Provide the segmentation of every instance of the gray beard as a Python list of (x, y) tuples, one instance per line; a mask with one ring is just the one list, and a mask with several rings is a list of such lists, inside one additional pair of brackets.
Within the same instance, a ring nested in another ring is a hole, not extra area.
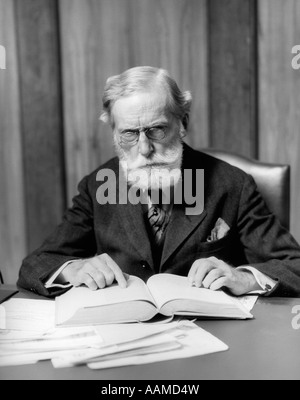
[(143, 190), (159, 190), (166, 191), (177, 184), (181, 179), (181, 170), (183, 150), (183, 144), (180, 138), (170, 147), (166, 156), (154, 156), (152, 160), (139, 167), (132, 166), (128, 163), (126, 155), (114, 137), (114, 143), (116, 151), (120, 161), (120, 165), (128, 184), (133, 187)]

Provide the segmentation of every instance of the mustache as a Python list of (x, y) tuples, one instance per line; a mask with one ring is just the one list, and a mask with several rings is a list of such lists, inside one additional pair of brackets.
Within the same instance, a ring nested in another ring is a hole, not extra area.
[(171, 167), (175, 165), (178, 166), (178, 162), (180, 158), (181, 161), (182, 153), (182, 149), (181, 144), (180, 144), (175, 147), (174, 148), (169, 150), (167, 154), (163, 155), (159, 154), (154, 154), (152, 158), (148, 159), (138, 160), (131, 165), (129, 169), (141, 169), (158, 168)]
[(117, 153), (119, 157), (121, 163), (128, 171), (132, 171), (140, 169), (145, 170), (153, 169), (158, 168), (166, 168), (170, 169), (174, 168), (178, 168), (181, 163), (182, 159), (183, 151), (183, 142), (179, 139), (172, 143), (170, 147), (165, 154), (155, 153), (149, 158), (141, 157), (137, 157), (137, 159), (133, 161), (129, 161), (124, 151), (120, 146), (114, 136), (114, 146)]
[(161, 161), (156, 160), (151, 162), (148, 161), (141, 163), (137, 165), (135, 165), (135, 168), (141, 168), (139, 169), (148, 168), (154, 168), (165, 167), (171, 165), (176, 160), (169, 161), (171, 160), (159, 160)]

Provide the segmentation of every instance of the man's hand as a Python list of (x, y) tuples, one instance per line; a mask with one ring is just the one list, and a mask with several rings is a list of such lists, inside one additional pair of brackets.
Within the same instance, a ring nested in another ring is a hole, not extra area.
[(249, 271), (244, 271), (238, 270), (230, 266), (223, 261), (218, 259), (215, 257), (211, 257), (206, 259), (199, 259), (194, 262), (189, 272), (188, 277), (190, 284), (199, 287), (204, 286), (202, 287), (216, 291), (223, 287), (228, 288), (233, 295), (243, 295), (251, 291), (261, 289), (252, 273)]
[(108, 254), (102, 254), (92, 258), (73, 262), (67, 265), (60, 275), (65, 281), (70, 283), (74, 286), (79, 286), (84, 284), (92, 290), (101, 289), (111, 285), (116, 280), (120, 287), (125, 288), (127, 284), (126, 278), (120, 268)]

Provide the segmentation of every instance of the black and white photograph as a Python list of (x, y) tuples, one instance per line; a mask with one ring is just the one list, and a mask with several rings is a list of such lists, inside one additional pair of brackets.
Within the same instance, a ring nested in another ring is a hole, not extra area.
[(0, 381), (95, 381), (99, 396), (134, 397), (152, 395), (200, 395), (203, 391), (202, 381), (227, 380), (300, 380), (300, 0), (0, 0)]

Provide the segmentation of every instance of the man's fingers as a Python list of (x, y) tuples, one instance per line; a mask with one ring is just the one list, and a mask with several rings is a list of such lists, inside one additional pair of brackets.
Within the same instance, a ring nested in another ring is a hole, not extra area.
[(82, 284), (84, 284), (92, 290), (101, 289), (107, 286), (111, 286), (115, 279), (120, 286), (121, 287), (127, 287), (127, 281), (129, 277), (126, 273), (126, 277), (119, 267), (114, 261), (111, 257), (106, 254), (104, 254), (91, 258), (77, 265), (77, 270), (75, 274), (72, 270), (74, 276), (70, 282), (75, 286), (79, 286)]
[(116, 280), (120, 287), (125, 288), (127, 287), (127, 281), (121, 269), (120, 268), (110, 256), (106, 254), (102, 255), (104, 260), (105, 260), (108, 267), (110, 267), (114, 274)]
[(209, 272), (215, 268), (215, 265), (209, 260), (205, 260), (202, 264), (201, 268), (200, 269), (199, 267), (194, 278), (194, 283), (196, 287), (201, 287), (203, 283), (203, 281)]
[(211, 288), (212, 283), (223, 276), (224, 276), (224, 272), (220, 269), (218, 268), (214, 268), (207, 274), (203, 280), (202, 285), (206, 288), (208, 289)]
[(198, 269), (198, 267), (200, 267), (201, 260), (196, 260), (192, 265), (192, 267), (190, 269), (187, 278), (188, 276), (188, 280), (190, 284), (191, 286), (194, 282), (195, 275)]
[(210, 290), (216, 291), (220, 289), (225, 286), (226, 286), (227, 278), (225, 277), (220, 277), (220, 278), (214, 281), (210, 286)]
[(188, 276), (189, 282), (192, 286), (193, 284), (197, 287), (201, 287), (203, 281), (206, 276), (212, 269), (216, 268), (217, 265), (216, 265), (214, 260), (210, 259), (199, 259), (194, 262), (190, 270)]
[(94, 291), (98, 289), (98, 286), (94, 279), (88, 274), (87, 273), (83, 273), (82, 278), (82, 283), (84, 283), (89, 289)]
[(90, 261), (85, 262), (82, 269), (82, 277), (83, 283), (87, 285), (88, 286), (86, 283), (86, 279), (87, 279), (85, 275), (88, 275), (95, 283), (98, 289), (99, 288), (103, 288), (107, 285), (106, 284), (105, 278), (101, 271), (95, 266), (92, 259), (88, 260)]
[(107, 286), (111, 286), (114, 281), (115, 277), (114, 273), (111, 269), (106, 263), (106, 262), (98, 257), (96, 257), (92, 259), (91, 258), (90, 262), (93, 266), (93, 271), (92, 275), (98, 284), (99, 288), (103, 288)]

